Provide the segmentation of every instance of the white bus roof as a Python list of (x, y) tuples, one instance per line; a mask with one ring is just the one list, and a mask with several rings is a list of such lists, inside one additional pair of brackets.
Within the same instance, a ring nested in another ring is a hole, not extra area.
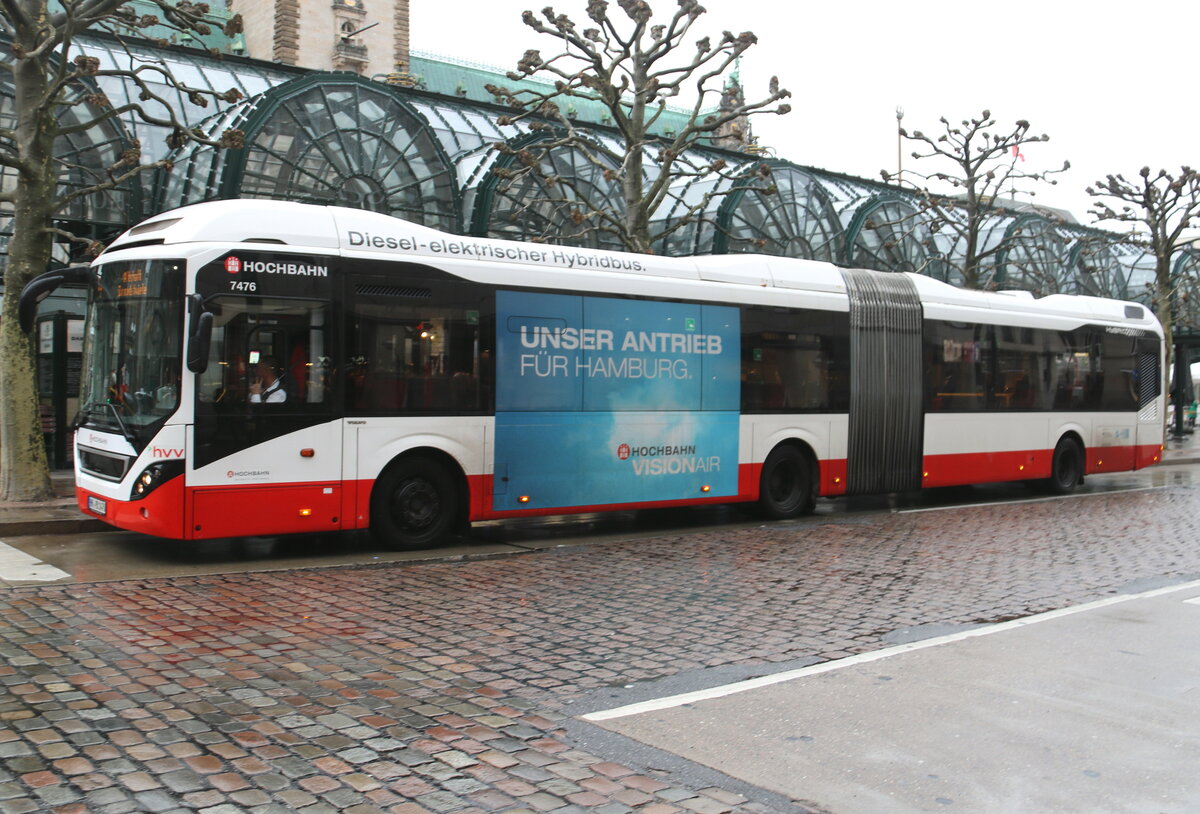
[[(161, 213), (126, 231), (109, 245), (110, 252), (146, 244), (163, 245), (195, 243), (253, 243), (322, 251), (352, 257), (378, 257), (397, 261), (507, 264), (538, 268), (615, 273), (790, 290), (845, 294), (845, 284), (839, 267), (818, 261), (745, 254), (684, 257), (667, 257), (454, 235), (372, 211), (270, 200), (238, 199), (200, 203)], [(909, 274), (925, 304), (946, 306), (947, 315), (959, 308), (1043, 314), (1156, 325), (1153, 315), (1141, 305), (1099, 298), (1070, 295), (1053, 295), (1035, 299), (1025, 292), (985, 292), (961, 289), (919, 274)]]

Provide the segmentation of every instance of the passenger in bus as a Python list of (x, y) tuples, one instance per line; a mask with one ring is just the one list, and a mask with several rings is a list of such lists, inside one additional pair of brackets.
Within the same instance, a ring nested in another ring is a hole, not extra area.
[(477, 405), (477, 380), (469, 370), (460, 369), (455, 372), (450, 380), (450, 386), (451, 408), (458, 410), (467, 410), (474, 409)]
[(155, 391), (156, 406), (172, 410), (177, 403), (180, 378), (178, 364), (169, 363), (165, 366), (161, 384)]
[(281, 376), (281, 369), (277, 360), (272, 357), (263, 357), (255, 367), (256, 379), (249, 384), (250, 395), (249, 399), (251, 403), (282, 403), (286, 401), (287, 394), (283, 387)]

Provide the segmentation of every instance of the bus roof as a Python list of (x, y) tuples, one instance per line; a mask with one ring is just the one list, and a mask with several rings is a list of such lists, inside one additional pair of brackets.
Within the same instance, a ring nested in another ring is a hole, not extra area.
[[(253, 243), (321, 251), (353, 257), (376, 257), (400, 261), (504, 264), (669, 278), (791, 290), (845, 294), (845, 284), (838, 266), (811, 260), (747, 254), (669, 257), (454, 235), (380, 213), (350, 208), (269, 200), (237, 199), (200, 203), (164, 212), (134, 226), (111, 243), (108, 253), (141, 246), (198, 243)], [(989, 292), (961, 289), (926, 276), (910, 273), (923, 302), (1012, 312), (1041, 313), (1139, 323), (1157, 323), (1152, 314), (1141, 305), (1100, 298), (1057, 294), (1035, 299), (1027, 292)]]

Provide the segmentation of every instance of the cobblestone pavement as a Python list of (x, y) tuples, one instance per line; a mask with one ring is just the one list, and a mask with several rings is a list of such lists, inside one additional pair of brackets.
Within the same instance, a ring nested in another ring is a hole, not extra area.
[(830, 659), (887, 646), (883, 637), (901, 628), (994, 621), (1090, 600), (1138, 582), (1200, 574), (1200, 490), (1176, 487), (1068, 500), (908, 514), (867, 514), (560, 549), (508, 558), (8, 589), (0, 591), (0, 812), (248, 811), (455, 812), (526, 811), (679, 812), (767, 811), (772, 802), (738, 796), (720, 785), (689, 787), (676, 776), (581, 747), (567, 730), (568, 716), (599, 692), (705, 668)]

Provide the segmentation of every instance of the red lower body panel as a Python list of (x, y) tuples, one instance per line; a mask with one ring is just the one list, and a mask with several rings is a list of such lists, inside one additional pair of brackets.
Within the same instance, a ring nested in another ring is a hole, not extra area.
[[(96, 517), (117, 527), (150, 535), (175, 539), (185, 538), (184, 527), (184, 478), (180, 476), (167, 481), (142, 499), (135, 501), (121, 501), (99, 495), (77, 486), (76, 490), (77, 504), (83, 513)], [(96, 498), (102, 501), (105, 508), (103, 515), (89, 508), (88, 497)]]
[(979, 453), (925, 456), (923, 463), (922, 485), (927, 488), (978, 483), (1000, 482), (1027, 479), (1037, 479), (1049, 477), (1052, 451), (1031, 451)]
[(1135, 469), (1139, 469), (1154, 465), (1160, 462), (1162, 458), (1163, 446), (1158, 444), (1153, 445), (1145, 445), (1136, 447), (1135, 460)]
[[(77, 487), (79, 509), (119, 527), (161, 537), (188, 539), (315, 532), (369, 528), (372, 480), (278, 485), (186, 488), (181, 477), (168, 482), (140, 501), (120, 501), (102, 497), (106, 512), (102, 515), (88, 509), (88, 496), (99, 496)], [(1053, 454), (1050, 450), (1019, 451), (926, 456), (923, 463), (923, 486), (930, 487), (1049, 478)], [(739, 465), (738, 495), (622, 504), (535, 507), (514, 511), (495, 511), (492, 504), (492, 475), (468, 476), (469, 516), (471, 521), (499, 518), (612, 511), (753, 501), (758, 499), (761, 463)], [(1086, 474), (1132, 470), (1156, 464), (1162, 458), (1160, 445), (1089, 448), (1086, 457)], [(821, 496), (836, 496), (848, 493), (848, 469), (846, 459), (820, 461), (818, 491)]]
[[(141, 500), (122, 501), (100, 496), (77, 487), (77, 501), (81, 511), (104, 520), (117, 527), (150, 535), (175, 539), (195, 539), (330, 531), (342, 528), (341, 482), (327, 483), (185, 489), (183, 476), (163, 484)], [(105, 513), (101, 514), (88, 508), (88, 496), (104, 500)]]
[(334, 531), (342, 529), (342, 482), (188, 489), (188, 538), (204, 538), (265, 535)]
[[(927, 488), (978, 483), (988, 483), (1049, 478), (1051, 471), (1054, 450), (1033, 450), (1031, 451), (976, 453), (926, 456), (923, 465), (923, 486)], [(1086, 450), (1085, 474), (1126, 471), (1143, 468), (1157, 463), (1161, 457), (1161, 445), (1093, 447)]]

